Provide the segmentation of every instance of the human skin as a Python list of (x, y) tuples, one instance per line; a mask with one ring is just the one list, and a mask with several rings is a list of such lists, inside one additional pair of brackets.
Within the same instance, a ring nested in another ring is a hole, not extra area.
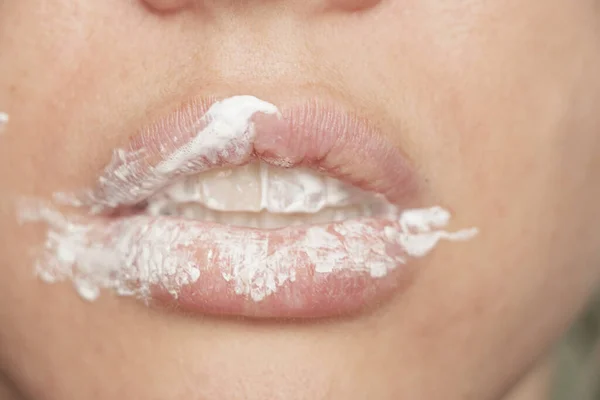
[[(26, 399), (101, 399), (400, 399), (489, 400), (502, 398), (548, 352), (592, 294), (600, 278), (600, 2), (596, 0), (417, 1), (386, 0), (234, 1), (6, 0), (0, 3), (0, 110), (11, 114), (0, 140), (0, 371), (4, 382)], [(431, 256), (415, 264), (416, 274), (404, 290), (374, 310), (345, 318), (314, 321), (261, 321), (182, 315), (107, 294), (91, 304), (80, 299), (69, 283), (48, 285), (35, 278), (30, 248), (44, 240), (44, 227), (21, 227), (15, 217), (20, 197), (50, 198), (53, 192), (90, 186), (116, 147), (123, 145), (139, 126), (191, 96), (226, 96), (248, 93), (275, 103), (300, 96), (327, 96), (376, 121), (386, 121), (389, 143), (407, 153), (425, 187), (419, 206), (442, 205), (454, 211), (456, 227), (477, 226), (482, 233), (470, 243), (441, 245)]]

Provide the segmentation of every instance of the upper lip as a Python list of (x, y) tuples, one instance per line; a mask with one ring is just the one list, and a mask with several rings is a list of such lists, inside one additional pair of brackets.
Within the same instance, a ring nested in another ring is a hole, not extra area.
[(241, 165), (256, 159), (272, 164), (286, 167), (305, 166), (366, 190), (382, 194), (392, 203), (399, 205), (408, 204), (417, 191), (418, 185), (414, 170), (403, 152), (389, 143), (383, 131), (376, 128), (372, 122), (332, 102), (312, 99), (278, 106), (279, 115), (256, 113), (252, 119), (255, 130), (255, 136), (247, 149), (235, 158), (229, 158), (220, 153), (208, 160), (191, 163), (185, 168), (161, 174), (161, 179), (156, 178), (156, 167), (196, 136), (203, 126), (202, 117), (219, 100), (215, 98), (194, 98), (184, 103), (168, 115), (144, 127), (130, 139), (126, 147), (114, 150), (111, 162), (103, 170), (93, 189), (70, 195), (60, 194), (56, 199), (73, 205), (90, 207), (94, 213), (110, 213), (117, 209), (138, 205), (153, 194), (183, 176), (199, 173), (212, 168)]

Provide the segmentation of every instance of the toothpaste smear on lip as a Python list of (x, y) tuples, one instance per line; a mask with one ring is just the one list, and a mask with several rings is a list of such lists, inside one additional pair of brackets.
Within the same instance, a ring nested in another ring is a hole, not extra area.
[(251, 153), (255, 135), (254, 125), (250, 120), (256, 113), (280, 115), (276, 106), (252, 96), (235, 96), (215, 103), (198, 122), (198, 130), (192, 138), (173, 137), (173, 141), (182, 141), (182, 145), (173, 151), (163, 155), (164, 159), (156, 165), (150, 165), (146, 158), (148, 154), (143, 150), (131, 151), (120, 149), (114, 150), (111, 162), (107, 165), (97, 185), (100, 189), (87, 190), (77, 193), (55, 193), (54, 200), (62, 204), (79, 207), (88, 207), (95, 215), (122, 205), (133, 205), (141, 199), (150, 195), (158, 188), (167, 184), (175, 174), (185, 175), (191, 171), (201, 169), (208, 169), (220, 159), (226, 159), (232, 164), (237, 165)]
[[(219, 266), (223, 285), (229, 285), (236, 294), (259, 302), (278, 292), (279, 288), (297, 280), (304, 265), (312, 265), (316, 274), (331, 274), (348, 271), (368, 275), (375, 279), (384, 277), (411, 258), (426, 257), (441, 240), (454, 241), (469, 240), (478, 233), (476, 228), (450, 232), (443, 230), (450, 222), (450, 214), (440, 207), (406, 210), (386, 222), (385, 229), (377, 229), (372, 222), (350, 219), (322, 225), (282, 228), (274, 234), (213, 224), (208, 230), (194, 222), (144, 216), (122, 217), (108, 224), (99, 225), (72, 214), (60, 213), (54, 205), (36, 201), (24, 201), (19, 216), (22, 223), (44, 223), (47, 227), (47, 236), (36, 263), (36, 272), (40, 278), (49, 283), (71, 280), (80, 295), (90, 301), (96, 299), (103, 289), (110, 289), (121, 295), (149, 298), (151, 289), (158, 285), (176, 297), (187, 286), (202, 281), (209, 273), (214, 280), (214, 265)], [(250, 96), (237, 96), (214, 104), (203, 118), (202, 129), (187, 142), (166, 157), (164, 161), (145, 172), (139, 164), (145, 162), (143, 152), (129, 153), (122, 150), (116, 152), (102, 179), (102, 192), (87, 191), (74, 194), (57, 194), (54, 200), (92, 209), (92, 214), (123, 204), (130, 204), (132, 195), (149, 197), (152, 193), (146, 184), (166, 181), (174, 171), (184, 171), (197, 163), (210, 163), (225, 156), (230, 160), (243, 159), (252, 149), (255, 134), (251, 118), (257, 112), (279, 114), (275, 106)], [(288, 190), (280, 190), (282, 194), (269, 203), (261, 199), (261, 207), (280, 207)], [(277, 234), (295, 238), (273, 248), (272, 243)], [(122, 191), (123, 182), (142, 182), (132, 190)], [(402, 252), (389, 252), (390, 245)], [(212, 248), (202, 247), (202, 243), (211, 243)]]
[[(423, 257), (430, 253), (440, 240), (459, 241), (469, 240), (479, 232), (473, 228), (452, 233), (441, 229), (449, 222), (450, 213), (439, 207), (409, 210), (401, 214), (400, 219), (386, 227), (383, 237), (374, 236), (373, 226), (356, 220), (348, 220), (331, 226), (321, 225), (308, 227), (292, 242), (270, 253), (269, 240), (260, 233), (215, 225), (208, 229), (191, 224), (185, 226), (167, 221), (150, 223), (144, 218), (132, 217), (116, 223), (99, 233), (96, 227), (88, 225), (41, 204), (30, 204), (21, 210), (21, 222), (42, 222), (48, 225), (48, 234), (36, 266), (38, 276), (49, 283), (71, 280), (81, 296), (90, 301), (98, 297), (102, 289), (111, 289), (120, 295), (148, 298), (152, 287), (160, 286), (176, 298), (184, 287), (202, 280), (205, 269), (221, 264), (221, 278), (232, 285), (236, 294), (248, 297), (258, 302), (275, 293), (284, 285), (295, 281), (302, 265), (314, 265), (316, 274), (330, 274), (342, 271), (368, 274), (374, 279), (384, 277), (410, 258)], [(202, 242), (213, 242), (217, 245), (202, 259), (209, 265), (198, 265), (195, 247)], [(404, 250), (404, 255), (387, 254), (385, 247), (391, 243)], [(298, 258), (307, 261), (301, 265), (294, 260)]]

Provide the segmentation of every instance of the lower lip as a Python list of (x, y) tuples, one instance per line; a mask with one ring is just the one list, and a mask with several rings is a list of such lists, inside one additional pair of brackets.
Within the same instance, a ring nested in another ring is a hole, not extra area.
[(133, 216), (100, 223), (92, 229), (103, 237), (94, 237), (94, 243), (102, 243), (106, 256), (125, 266), (115, 271), (120, 287), (116, 291), (146, 295), (159, 304), (178, 307), (183, 310), (203, 314), (234, 315), (265, 318), (292, 317), (314, 318), (354, 313), (390, 295), (407, 276), (408, 270), (403, 264), (405, 254), (401, 246), (386, 235), (386, 227), (391, 229), (397, 222), (367, 218), (320, 225), (293, 227), (274, 230), (262, 230), (228, 226), (205, 222), (165, 217)]

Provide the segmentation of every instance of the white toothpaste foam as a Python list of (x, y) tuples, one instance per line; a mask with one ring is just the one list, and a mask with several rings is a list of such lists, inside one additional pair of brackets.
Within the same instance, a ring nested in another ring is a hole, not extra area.
[(155, 167), (155, 172), (160, 175), (168, 175), (176, 171), (184, 171), (190, 169), (198, 159), (212, 164), (217, 163), (219, 156), (234, 164), (244, 161), (252, 150), (255, 136), (254, 126), (250, 121), (253, 116), (258, 113), (275, 114), (279, 112), (276, 106), (251, 96), (236, 96), (214, 103), (202, 119), (206, 126), (190, 141), (178, 149), (167, 158)]

